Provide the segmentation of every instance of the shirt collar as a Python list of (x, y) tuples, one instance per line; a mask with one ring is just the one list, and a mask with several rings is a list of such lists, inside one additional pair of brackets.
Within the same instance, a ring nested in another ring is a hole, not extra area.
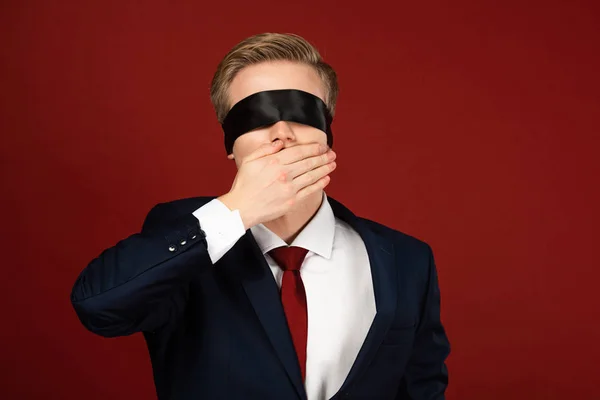
[[(292, 242), (291, 246), (301, 247), (313, 252), (327, 259), (331, 257), (333, 245), (335, 228), (335, 217), (324, 190), (321, 205), (314, 216)], [(271, 250), (278, 247), (287, 246), (287, 243), (261, 223), (250, 228), (252, 233), (263, 254), (267, 253)]]

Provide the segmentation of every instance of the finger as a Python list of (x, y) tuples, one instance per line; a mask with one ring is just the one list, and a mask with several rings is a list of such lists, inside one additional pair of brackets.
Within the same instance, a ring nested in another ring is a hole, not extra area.
[(294, 178), (307, 172), (332, 162), (336, 159), (336, 155), (334, 151), (329, 149), (326, 153), (316, 156), (301, 160), (288, 166), (288, 173), (290, 177)]
[(280, 140), (276, 140), (270, 143), (266, 143), (260, 146), (253, 152), (245, 158), (244, 162), (250, 161), (273, 154), (277, 152), (281, 149), (283, 142)]
[(329, 184), (331, 179), (329, 176), (325, 176), (314, 183), (300, 190), (296, 195), (296, 201), (298, 202), (304, 199), (310, 195), (324, 188)]
[(317, 156), (326, 152), (327, 152), (328, 148), (326, 145), (317, 143), (307, 143), (298, 145), (281, 150), (280, 154), (277, 155), (282, 165), (290, 164), (310, 157)]
[(335, 161), (304, 173), (297, 177), (292, 180), (292, 184), (294, 185), (297, 192), (306, 187), (313, 184), (329, 174), (337, 167)]

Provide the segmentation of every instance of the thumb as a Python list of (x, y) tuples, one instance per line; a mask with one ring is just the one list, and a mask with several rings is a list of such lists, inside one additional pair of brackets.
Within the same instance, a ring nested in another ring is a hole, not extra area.
[(272, 142), (264, 144), (257, 148), (256, 150), (246, 157), (245, 162), (250, 161), (273, 154), (277, 152), (281, 149), (283, 142), (278, 139)]

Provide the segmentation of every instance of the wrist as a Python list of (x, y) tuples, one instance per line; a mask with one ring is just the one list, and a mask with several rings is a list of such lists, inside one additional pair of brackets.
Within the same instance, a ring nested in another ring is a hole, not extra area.
[(242, 208), (242, 202), (237, 199), (231, 192), (227, 193), (216, 198), (220, 201), (231, 211), (238, 210), (243, 223), (246, 230), (255, 225), (254, 221), (250, 217), (248, 212)]

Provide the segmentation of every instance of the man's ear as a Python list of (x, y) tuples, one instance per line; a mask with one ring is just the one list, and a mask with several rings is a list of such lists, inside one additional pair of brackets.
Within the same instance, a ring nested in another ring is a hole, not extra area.
[(227, 156), (227, 157), (229, 160), (233, 160), (235, 158), (233, 154), (233, 153)]

